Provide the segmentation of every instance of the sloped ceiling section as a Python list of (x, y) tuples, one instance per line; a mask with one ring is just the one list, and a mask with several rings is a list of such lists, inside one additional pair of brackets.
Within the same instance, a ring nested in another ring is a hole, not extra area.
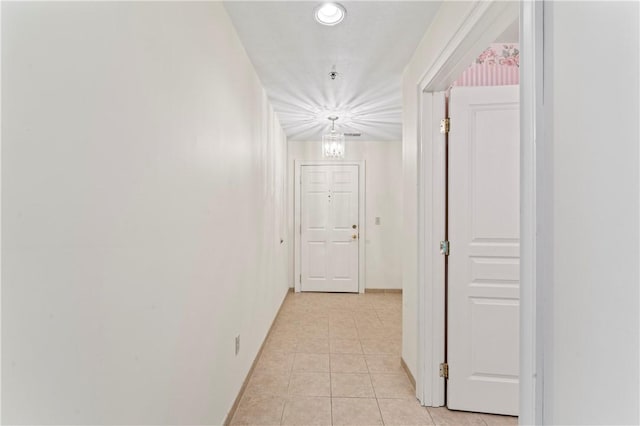
[[(330, 127), (329, 115), (337, 115), (336, 129), (342, 132), (361, 132), (363, 140), (401, 141), (401, 79), (404, 68), (432, 20), (440, 4), (434, 1), (373, 1), (340, 2), (348, 10), (344, 22), (332, 27), (320, 25), (314, 20), (314, 9), (320, 2), (288, 1), (273, 2), (269, 1), (246, 2), (242, 1), (226, 1), (225, 6), (254, 65), (272, 103), (290, 140), (318, 140)], [(339, 74), (333, 81), (329, 75), (334, 70)]]

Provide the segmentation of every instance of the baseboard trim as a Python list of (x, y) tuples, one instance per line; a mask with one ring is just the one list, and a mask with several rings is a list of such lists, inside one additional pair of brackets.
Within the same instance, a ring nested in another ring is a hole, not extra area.
[(398, 294), (402, 294), (402, 289), (384, 289), (370, 288), (366, 288), (364, 293), (387, 293)]
[(283, 299), (281, 304), (270, 326), (269, 330), (264, 339), (256, 356), (253, 361), (251, 366), (247, 374), (232, 406), (232, 407), (224, 421), (223, 426), (229, 426), (232, 419), (236, 412), (249, 380), (263, 351), (265, 344), (269, 337), (273, 329), (274, 324), (279, 315), (281, 311), (285, 301), (288, 294), (293, 292), (293, 288), (289, 288)]
[(403, 358), (401, 356), (401, 365), (402, 367), (405, 371), (412, 385), (415, 392), (416, 386), (416, 382), (414, 377)]

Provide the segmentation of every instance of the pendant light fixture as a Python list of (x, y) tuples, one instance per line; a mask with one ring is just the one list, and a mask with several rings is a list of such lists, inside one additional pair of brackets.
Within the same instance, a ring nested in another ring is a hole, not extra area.
[(332, 123), (330, 132), (323, 135), (322, 138), (322, 151), (323, 157), (328, 158), (344, 158), (345, 150), (345, 138), (344, 134), (336, 132), (335, 127), (335, 121), (340, 117), (334, 116), (327, 117)]

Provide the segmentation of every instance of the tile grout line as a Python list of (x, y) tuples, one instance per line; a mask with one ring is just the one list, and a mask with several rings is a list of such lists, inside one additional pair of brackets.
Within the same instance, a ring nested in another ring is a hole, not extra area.
[(374, 307), (374, 311), (376, 314), (376, 316), (380, 322), (380, 323), (384, 325), (384, 324), (381, 318), (380, 317), (379, 312), (378, 314), (378, 309), (375, 309)]
[(378, 407), (379, 412), (381, 421), (383, 426), (385, 425), (385, 423), (383, 415), (379, 404), (379, 400), (376, 392), (374, 387), (373, 386), (371, 375), (369, 376), (372, 383), (372, 387), (374, 390), (374, 392), (376, 404)]
[(290, 387), (293, 371), (295, 363), (297, 356), (297, 336), (295, 339), (296, 346), (293, 352), (293, 358), (291, 366), (289, 369), (288, 376), (287, 391), (281, 414), (280, 425), (284, 424), (284, 415), (286, 408), (290, 401), (289, 387)]
[(294, 333), (295, 347), (292, 352), (293, 352), (293, 360), (291, 366), (289, 370), (289, 376), (285, 406), (282, 413), (281, 424), (285, 423), (284, 422), (284, 414), (287, 404), (289, 404), (292, 399), (292, 395), (290, 393), (290, 389), (295, 367), (296, 362), (298, 358), (299, 351), (298, 350), (298, 346), (300, 338), (301, 325), (299, 321), (295, 321)]
[[(426, 410), (427, 414), (428, 415), (432, 425), (435, 425), (436, 423), (431, 414), (430, 410), (425, 406), (421, 408), (424, 408)], [(418, 401), (419, 403), (421, 402), (419, 401)]]
[[(371, 381), (372, 387), (374, 390), (374, 394), (376, 398), (376, 402), (380, 414), (380, 418), (383, 426), (385, 425), (385, 423), (383, 415), (380, 407), (379, 400), (377, 393), (373, 384), (373, 381), (372, 376), (370, 371), (369, 376)], [(374, 309), (374, 311), (378, 320), (380, 324), (384, 325), (378, 313), (378, 309)]]
[[(333, 426), (334, 422), (333, 415), (333, 398), (332, 381), (331, 354), (332, 356), (331, 351), (329, 347), (329, 377), (330, 381), (329, 394), (330, 409), (331, 425)], [(330, 346), (330, 341), (329, 344)]]

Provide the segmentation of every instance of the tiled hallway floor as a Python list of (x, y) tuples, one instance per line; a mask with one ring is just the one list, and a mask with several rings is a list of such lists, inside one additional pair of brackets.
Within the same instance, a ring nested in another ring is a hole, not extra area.
[(517, 424), (517, 418), (450, 411), (445, 408), (429, 409), (419, 406), (410, 380), (400, 364), (402, 308), (401, 294), (377, 293), (362, 294), (289, 293), (276, 320), (231, 423), (235, 425), (458, 425), (466, 424), (481, 425)]

